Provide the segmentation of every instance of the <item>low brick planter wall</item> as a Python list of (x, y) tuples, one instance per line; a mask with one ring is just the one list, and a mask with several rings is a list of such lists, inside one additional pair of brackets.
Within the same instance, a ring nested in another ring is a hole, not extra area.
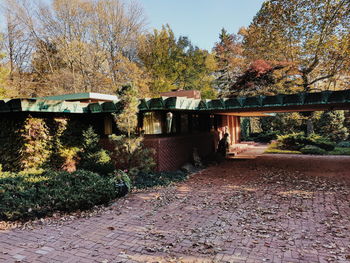
[(193, 156), (193, 149), (197, 147), (200, 157), (205, 157), (214, 152), (214, 135), (210, 133), (201, 133), (197, 134), (183, 135), (165, 136), (146, 136), (144, 142), (145, 146), (155, 149), (155, 158), (157, 165), (157, 171), (170, 171), (179, 169), (183, 165), (188, 162), (192, 160)]

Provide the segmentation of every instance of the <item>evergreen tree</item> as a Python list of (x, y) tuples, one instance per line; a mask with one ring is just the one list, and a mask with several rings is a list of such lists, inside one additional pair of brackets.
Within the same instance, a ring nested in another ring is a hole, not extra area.
[(137, 88), (132, 85), (129, 85), (122, 88), (120, 93), (121, 99), (120, 103), (122, 109), (120, 113), (115, 115), (115, 120), (118, 128), (122, 134), (118, 136), (113, 134), (110, 138), (114, 145), (113, 158), (116, 167), (121, 170), (127, 170), (129, 175), (136, 176), (141, 171), (148, 173), (155, 165), (153, 158), (153, 152), (150, 150), (143, 147), (143, 137), (136, 134), (137, 123), (138, 121), (137, 117), (139, 101)]
[(126, 134), (129, 139), (134, 132), (137, 126), (137, 119), (139, 100), (139, 93), (136, 87), (132, 85), (128, 85), (123, 87), (119, 93), (121, 95), (121, 99), (120, 104), (123, 110), (119, 114), (115, 116), (116, 122), (118, 128), (122, 133)]
[(317, 132), (324, 136), (329, 137), (331, 140), (336, 141), (346, 140), (348, 138), (349, 134), (347, 127), (344, 126), (345, 117), (344, 115), (344, 111), (327, 111), (323, 112), (317, 125)]
[(100, 137), (94, 130), (92, 126), (89, 126), (87, 130), (83, 131), (82, 137), (83, 135), (82, 151), (80, 155), (80, 162), (78, 168), (87, 170), (92, 171), (98, 173), (102, 175), (108, 175), (114, 171), (114, 166), (109, 155), (106, 150), (104, 150), (100, 144)]

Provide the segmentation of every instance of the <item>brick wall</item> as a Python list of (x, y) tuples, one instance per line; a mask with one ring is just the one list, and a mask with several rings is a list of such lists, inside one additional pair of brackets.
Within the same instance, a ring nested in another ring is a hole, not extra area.
[(155, 157), (158, 171), (170, 171), (179, 169), (183, 165), (188, 162), (192, 161), (193, 152), (193, 148), (197, 148), (198, 152), (201, 157), (205, 157), (214, 151), (214, 135), (210, 133), (199, 133), (201, 134), (181, 135), (166, 137), (146, 137), (144, 141), (145, 146), (153, 148), (156, 152)]

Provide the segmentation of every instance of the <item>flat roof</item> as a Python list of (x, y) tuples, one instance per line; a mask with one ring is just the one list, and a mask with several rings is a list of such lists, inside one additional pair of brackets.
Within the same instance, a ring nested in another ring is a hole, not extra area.
[[(140, 100), (139, 109), (141, 112), (154, 111), (183, 111), (199, 113), (200, 112), (214, 114), (222, 113), (240, 116), (256, 115), (263, 113), (314, 111), (350, 109), (350, 89), (346, 90), (317, 92), (313, 93), (283, 94), (271, 96), (237, 97), (208, 100), (202, 99), (195, 99), (183, 97), (164, 97)], [(108, 100), (117, 96), (94, 93), (82, 93), (80, 94), (72, 94), (48, 97), (41, 99), (22, 99), (0, 100), (0, 112), (16, 112), (21, 111), (32, 112), (53, 112), (76, 113), (100, 113), (117, 112), (121, 107), (119, 100)], [(91, 99), (97, 101), (85, 102), (81, 100)]]
[(77, 100), (89, 100), (89, 99), (93, 100), (112, 101), (117, 101), (119, 100), (118, 96), (106, 94), (96, 93), (89, 92), (87, 93), (81, 93), (67, 94), (52, 96), (39, 97), (41, 98), (39, 99), (56, 100), (68, 101)]

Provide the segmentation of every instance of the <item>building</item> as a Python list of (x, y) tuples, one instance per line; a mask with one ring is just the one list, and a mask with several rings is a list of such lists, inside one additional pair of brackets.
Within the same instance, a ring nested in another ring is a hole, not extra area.
[[(282, 94), (274, 96), (259, 96), (243, 98), (236, 97), (224, 99), (206, 100), (200, 99), (199, 91), (181, 91), (164, 93), (160, 98), (140, 99), (138, 131), (145, 136), (144, 144), (155, 149), (155, 156), (158, 171), (175, 170), (179, 168), (185, 163), (191, 161), (194, 150), (203, 158), (215, 152), (218, 141), (224, 133), (228, 133), (231, 147), (240, 142), (240, 117), (251, 116), (265, 116), (270, 113), (279, 112), (350, 109), (350, 89), (342, 91), (292, 94), (288, 95)], [(95, 129), (101, 136), (106, 146), (108, 135), (117, 132), (112, 113), (120, 111), (120, 105), (116, 96), (94, 93), (81, 93), (79, 94), (70, 94), (41, 98), (0, 100), (0, 120), (11, 119), (19, 119), (29, 115), (44, 118), (68, 118), (80, 122), (85, 125), (93, 125)]]

